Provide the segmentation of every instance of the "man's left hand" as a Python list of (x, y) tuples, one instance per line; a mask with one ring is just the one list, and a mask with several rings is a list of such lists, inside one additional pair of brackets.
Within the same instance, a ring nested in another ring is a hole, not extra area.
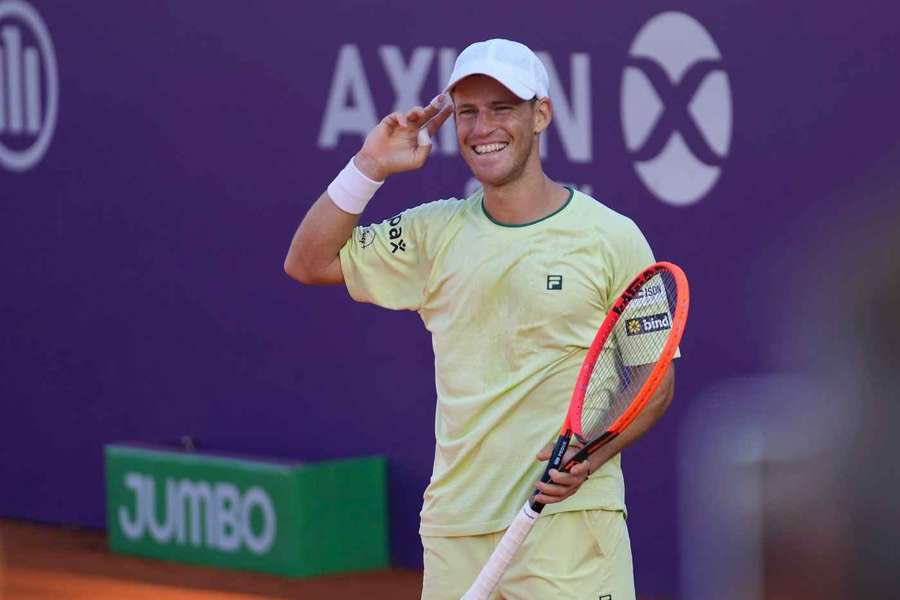
[[(574, 465), (568, 473), (555, 469), (550, 469), (551, 482), (545, 483), (538, 481), (535, 487), (540, 493), (535, 496), (535, 500), (546, 505), (560, 502), (574, 494), (587, 479), (590, 473), (590, 461), (585, 461)], [(550, 458), (554, 445), (551, 443), (544, 447), (537, 455), (537, 460), (545, 462)], [(581, 448), (575, 447), (569, 447), (561, 464), (566, 464)]]

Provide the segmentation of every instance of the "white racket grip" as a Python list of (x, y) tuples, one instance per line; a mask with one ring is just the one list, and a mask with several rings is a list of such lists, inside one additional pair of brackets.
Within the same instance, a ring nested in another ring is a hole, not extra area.
[(526, 500), (525, 506), (521, 509), (473, 583), (461, 600), (487, 600), (497, 585), (518, 550), (531, 530), (533, 525), (539, 516)]

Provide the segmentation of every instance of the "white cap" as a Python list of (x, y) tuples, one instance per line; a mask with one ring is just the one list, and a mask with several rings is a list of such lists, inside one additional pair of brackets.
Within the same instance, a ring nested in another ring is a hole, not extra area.
[(488, 76), (498, 81), (521, 99), (529, 100), (535, 97), (542, 98), (549, 96), (549, 77), (546, 69), (538, 57), (526, 46), (520, 43), (504, 39), (491, 39), (486, 41), (474, 43), (463, 50), (457, 58), (445, 92), (449, 92), (462, 79), (471, 75), (479, 74)]

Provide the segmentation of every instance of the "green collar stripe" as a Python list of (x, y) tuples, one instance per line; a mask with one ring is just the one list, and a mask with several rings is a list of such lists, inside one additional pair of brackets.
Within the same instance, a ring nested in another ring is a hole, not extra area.
[(484, 204), (484, 197), (482, 191), (482, 198), (481, 205), (483, 213), (490, 221), (499, 226), (511, 228), (518, 228), (525, 227), (537, 224), (550, 218), (557, 214), (567, 207), (574, 196), (574, 188), (565, 187), (569, 190), (569, 195), (565, 202), (556, 210), (534, 221), (521, 224), (511, 224), (498, 221), (493, 218), (487, 210)]

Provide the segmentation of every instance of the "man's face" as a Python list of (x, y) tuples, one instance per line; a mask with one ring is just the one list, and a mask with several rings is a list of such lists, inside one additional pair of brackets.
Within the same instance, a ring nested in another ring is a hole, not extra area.
[(522, 100), (493, 78), (481, 75), (473, 75), (462, 80), (455, 86), (452, 94), (457, 135), (461, 154), (471, 169), (475, 178), (484, 184), (499, 186), (514, 180), (521, 175), (531, 154), (536, 151), (536, 134), (549, 124), (549, 112), (542, 102), (534, 103)]

